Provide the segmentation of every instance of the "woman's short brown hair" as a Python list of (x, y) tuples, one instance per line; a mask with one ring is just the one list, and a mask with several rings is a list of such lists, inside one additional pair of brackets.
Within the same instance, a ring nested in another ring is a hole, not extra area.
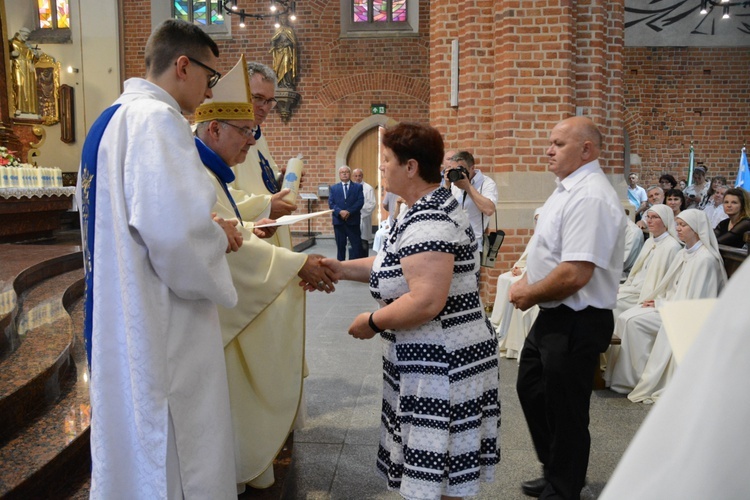
[(392, 150), (401, 165), (405, 163), (410, 159), (414, 159), (417, 163), (419, 176), (428, 183), (439, 183), (441, 179), (440, 170), (444, 155), (444, 144), (441, 134), (434, 128), (428, 125), (413, 123), (401, 123), (390, 128), (383, 134), (382, 144)]

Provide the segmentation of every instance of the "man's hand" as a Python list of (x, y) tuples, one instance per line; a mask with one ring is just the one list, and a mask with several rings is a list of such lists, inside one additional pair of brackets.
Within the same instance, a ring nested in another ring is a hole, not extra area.
[(339, 216), (342, 220), (346, 221), (349, 218), (350, 214), (350, 212), (346, 210), (342, 210), (339, 212)]
[(335, 277), (335, 271), (321, 264), (324, 256), (316, 254), (311, 254), (306, 261), (302, 268), (297, 274), (302, 280), (301, 285), (308, 291), (316, 290), (324, 291), (328, 293), (335, 291), (334, 284), (338, 281)]
[[(269, 227), (260, 228), (254, 227), (252, 232), (258, 237), (263, 239), (270, 238), (277, 231), (277, 226), (273, 226)], [(265, 224), (274, 223), (276, 220), (265, 218), (263, 218), (256, 221), (256, 224), (261, 225)]]
[(454, 185), (460, 189), (465, 191), (469, 191), (471, 187), (471, 183), (468, 177), (464, 175), (459, 179), (453, 183)]
[(287, 188), (282, 190), (271, 196), (271, 209), (269, 217), (274, 220), (280, 218), (278, 217), (289, 215), (294, 212), (298, 207), (294, 204), (281, 199), (291, 191)]
[(530, 293), (527, 277), (524, 275), (520, 280), (513, 284), (511, 286), (509, 290), (509, 301), (518, 309), (524, 311), (535, 305)]
[(226, 220), (222, 218), (218, 217), (216, 213), (212, 213), (212, 218), (224, 231), (227, 236), (228, 242), (226, 253), (235, 252), (242, 246), (243, 240), (243, 236), (237, 228), (239, 221), (236, 219), (232, 219)]

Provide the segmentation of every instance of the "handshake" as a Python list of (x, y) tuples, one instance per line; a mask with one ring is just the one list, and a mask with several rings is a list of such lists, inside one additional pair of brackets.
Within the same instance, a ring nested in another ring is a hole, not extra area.
[(335, 291), (335, 285), (341, 278), (341, 273), (340, 264), (337, 260), (325, 258), (323, 255), (315, 254), (310, 254), (298, 275), (301, 279), (299, 285), (307, 291), (324, 291), (328, 293)]

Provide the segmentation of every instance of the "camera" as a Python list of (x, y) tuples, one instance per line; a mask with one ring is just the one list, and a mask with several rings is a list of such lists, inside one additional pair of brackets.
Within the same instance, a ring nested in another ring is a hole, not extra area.
[(447, 175), (448, 180), (453, 183), (465, 177), (469, 178), (468, 177), (469, 173), (463, 166), (459, 166), (453, 169), (448, 170)]

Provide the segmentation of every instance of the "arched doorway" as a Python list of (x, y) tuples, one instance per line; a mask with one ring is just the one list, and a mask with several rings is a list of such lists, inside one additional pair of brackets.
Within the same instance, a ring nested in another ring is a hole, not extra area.
[[(385, 194), (382, 188), (379, 167), (380, 162), (379, 157), (380, 135), (385, 128), (399, 123), (382, 115), (372, 115), (353, 126), (342, 140), (336, 155), (336, 170), (340, 166), (345, 164), (353, 168), (362, 168), (364, 175), (364, 180), (373, 187), (376, 193), (377, 209), (373, 215), (373, 225), (378, 225), (384, 216), (382, 212), (382, 200)], [(338, 179), (337, 172), (334, 177)]]
[(362, 169), (364, 174), (364, 180), (376, 190), (377, 190), (380, 183), (379, 176), (379, 131), (380, 127), (376, 126), (368, 130), (357, 138), (351, 147), (347, 156), (346, 164), (353, 169), (358, 168)]

